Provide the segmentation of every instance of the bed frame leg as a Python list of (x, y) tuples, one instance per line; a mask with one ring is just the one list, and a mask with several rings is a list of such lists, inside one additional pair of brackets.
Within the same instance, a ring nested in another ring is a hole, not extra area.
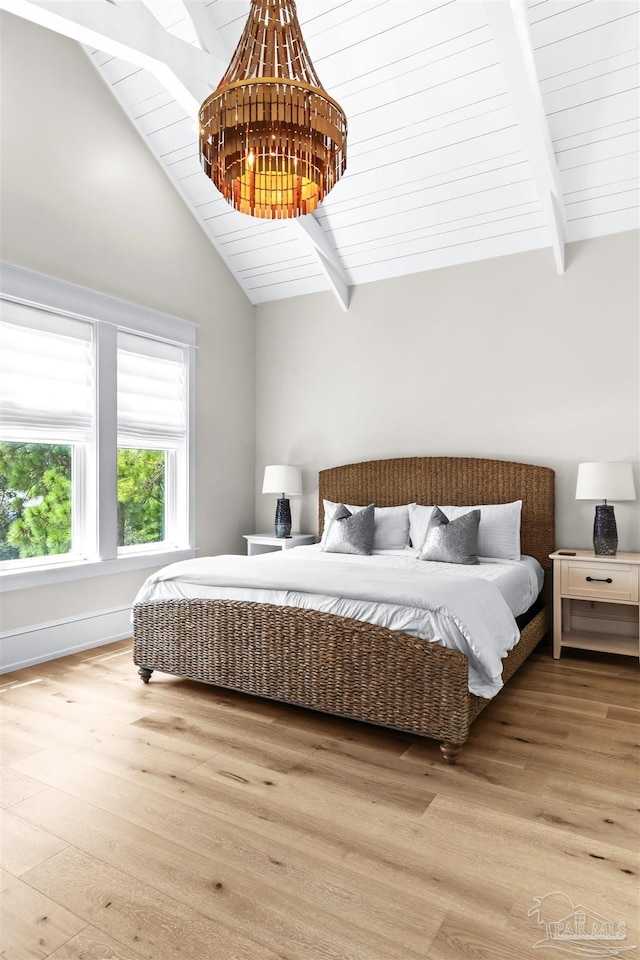
[(138, 668), (138, 673), (140, 677), (145, 684), (148, 683), (154, 670), (142, 666)]
[(443, 741), (439, 746), (445, 761), (450, 764), (455, 764), (462, 747), (462, 744), (455, 744), (445, 741)]

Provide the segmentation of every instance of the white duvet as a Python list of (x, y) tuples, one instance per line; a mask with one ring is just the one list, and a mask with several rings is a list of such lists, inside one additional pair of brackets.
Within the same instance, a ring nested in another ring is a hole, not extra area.
[(461, 651), (469, 660), (469, 690), (490, 699), (502, 688), (502, 660), (520, 638), (515, 618), (532, 604), (542, 587), (542, 568), (533, 558), (523, 558), (522, 562), (496, 561), (467, 566), (420, 561), (414, 551), (382, 551), (370, 557), (325, 553), (318, 545), (249, 557), (232, 555), (200, 558), (174, 563), (149, 576), (133, 603), (159, 602), (171, 599), (234, 599), (308, 608), (368, 622)]

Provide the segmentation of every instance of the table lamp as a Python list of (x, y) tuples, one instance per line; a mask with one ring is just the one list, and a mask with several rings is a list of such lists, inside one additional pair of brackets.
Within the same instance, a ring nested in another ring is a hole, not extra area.
[(275, 535), (282, 538), (291, 536), (291, 519), (290, 502), (286, 495), (302, 495), (301, 469), (297, 467), (286, 465), (270, 465), (265, 467), (262, 494), (271, 494), (276, 493), (280, 495), (277, 501), (275, 517)]
[(580, 500), (603, 500), (602, 504), (596, 505), (593, 533), (594, 551), (596, 555), (616, 555), (618, 540), (614, 508), (607, 500), (635, 500), (636, 496), (631, 463), (625, 462), (589, 462), (579, 464), (575, 499)]

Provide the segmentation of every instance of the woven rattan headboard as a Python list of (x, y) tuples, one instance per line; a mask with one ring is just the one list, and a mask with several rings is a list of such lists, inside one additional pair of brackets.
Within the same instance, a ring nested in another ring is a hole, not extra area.
[(322, 499), (357, 504), (374, 503), (379, 506), (394, 506), (406, 503), (468, 505), (487, 503), (506, 503), (521, 499), (523, 503), (521, 531), (521, 553), (535, 557), (545, 569), (551, 566), (549, 555), (555, 548), (554, 511), (554, 471), (549, 468), (515, 462), (474, 458), (440, 457), (415, 457), (361, 462), (322, 470), (319, 475), (319, 528), (321, 534), (323, 522)]

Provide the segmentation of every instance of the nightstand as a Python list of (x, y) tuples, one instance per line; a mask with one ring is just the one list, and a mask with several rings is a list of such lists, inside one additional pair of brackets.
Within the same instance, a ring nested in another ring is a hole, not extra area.
[[(638, 626), (640, 573), (640, 553), (618, 553), (614, 556), (601, 556), (585, 550), (571, 551), (557, 551), (549, 555), (553, 562), (554, 617), (553, 640), (553, 657), (559, 659), (562, 648), (568, 647), (640, 657), (640, 643)], [(574, 631), (570, 629), (571, 600), (582, 600), (612, 604), (621, 604), (634, 607), (636, 612), (636, 636), (619, 636), (609, 633)]]
[(247, 543), (247, 555), (252, 556), (274, 551), (291, 549), (298, 546), (311, 544), (315, 543), (317, 538), (314, 534), (295, 534), (290, 537), (284, 538), (275, 536), (275, 534), (252, 534), (243, 536)]

